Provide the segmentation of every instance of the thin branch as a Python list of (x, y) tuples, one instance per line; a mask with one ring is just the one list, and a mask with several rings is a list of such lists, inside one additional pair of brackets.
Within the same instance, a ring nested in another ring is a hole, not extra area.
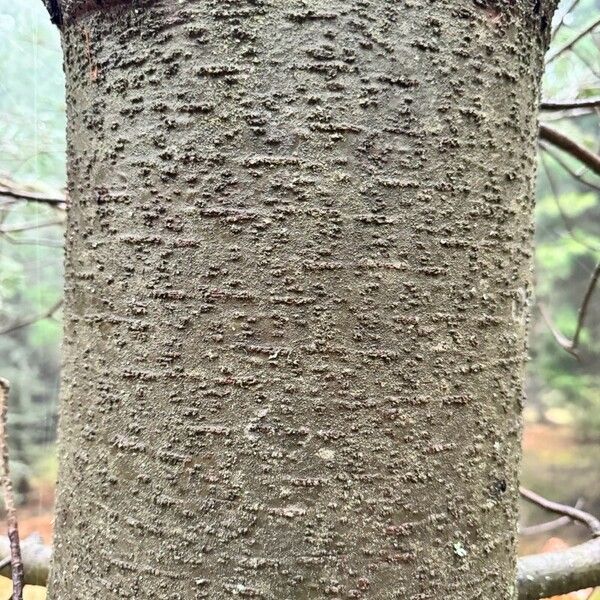
[(518, 532), (520, 536), (530, 537), (552, 532), (556, 530), (569, 525), (573, 522), (569, 517), (563, 516), (564, 517), (559, 517), (550, 521), (528, 526), (519, 526)]
[[(33, 533), (21, 542), (21, 548), (24, 571), (24, 585), (31, 585), (46, 586), (48, 578), (49, 571), (52, 553), (52, 548), (43, 544), (43, 541), (38, 533)], [(10, 542), (6, 536), (0, 536), (0, 556), (4, 557), (0, 562), (0, 575), (10, 578), (11, 574), (10, 569)]]
[(64, 225), (64, 219), (56, 219), (54, 220), (46, 221), (39, 223), (31, 222), (33, 223), (27, 223), (11, 226), (4, 227), (0, 228), (0, 234), (6, 234), (19, 233), (53, 226), (58, 225)]
[(517, 560), (517, 578), (518, 600), (537, 600), (565, 594), (582, 589), (600, 586), (600, 537), (585, 543), (560, 551), (526, 556)]
[(600, 18), (598, 18), (585, 28), (581, 31), (569, 42), (549, 55), (544, 63), (547, 65), (549, 64), (566, 52), (571, 49), (584, 37), (594, 30), (600, 23)]
[(567, 338), (555, 327), (545, 306), (541, 302), (538, 306), (543, 319), (553, 336), (558, 345), (571, 355), (580, 360), (579, 354), (572, 347), (572, 341)]
[(10, 543), (11, 565), (11, 574), (13, 586), (12, 600), (22, 600), (24, 583), (24, 569), (21, 555), (16, 508), (10, 473), (9, 454), (7, 439), (7, 403), (10, 386), (6, 379), (0, 379), (0, 447), (2, 471), (1, 475), (8, 526), (8, 536)]
[(575, 57), (584, 64), (589, 71), (597, 78), (599, 74), (598, 70), (593, 63), (591, 63), (581, 51), (577, 48), (573, 48), (572, 52)]
[(44, 319), (53, 317), (63, 304), (63, 300), (61, 299), (54, 304), (46, 311), (40, 314), (33, 315), (6, 327), (0, 331), (0, 335), (4, 335), (33, 324)]
[(52, 196), (28, 190), (24, 190), (20, 188), (10, 180), (3, 178), (0, 181), (0, 197), (4, 196), (16, 200), (28, 201), (44, 203), (60, 207), (66, 204), (66, 197)]
[(545, 143), (541, 142), (540, 145), (544, 151), (546, 153), (554, 159), (567, 173), (580, 182), (584, 185), (600, 192), (600, 185), (597, 185), (585, 179), (584, 179), (582, 175), (576, 172), (556, 153)]
[(557, 343), (565, 350), (574, 356), (579, 360), (578, 349), (580, 335), (584, 325), (590, 301), (600, 276), (600, 262), (598, 262), (591, 276), (581, 305), (578, 312), (578, 318), (575, 331), (572, 339), (570, 340), (561, 334), (559, 330), (554, 326), (544, 306), (540, 304), (539, 307), (541, 314), (552, 333)]
[(571, 223), (570, 219), (563, 209), (558, 196), (553, 194), (554, 201), (562, 220), (565, 227), (570, 236), (579, 244), (584, 247), (594, 252), (600, 252), (600, 247), (590, 244), (586, 240), (581, 238)]
[(585, 239), (581, 239), (578, 233), (574, 228), (569, 217), (564, 211), (561, 204), (557, 187), (551, 172), (546, 163), (546, 157), (542, 153), (541, 162), (547, 179), (550, 186), (553, 198), (564, 225), (567, 231), (576, 242), (594, 252), (599, 252), (600, 248), (588, 243)]
[(592, 296), (596, 285), (600, 276), (600, 261), (595, 268), (590, 279), (583, 301), (579, 310), (578, 319), (575, 333), (573, 337), (572, 348), (576, 349), (578, 345), (580, 334), (582, 330), (589, 305)]
[(596, 114), (596, 109), (591, 109), (580, 109), (568, 111), (552, 112), (544, 113), (543, 122), (549, 126), (562, 121), (567, 121), (574, 123), (576, 119), (587, 117)]
[(562, 515), (586, 525), (594, 537), (600, 537), (600, 520), (589, 513), (577, 508), (549, 500), (524, 487), (520, 487), (519, 490), (521, 496), (528, 501), (548, 511)]
[(62, 248), (63, 244), (59, 241), (54, 240), (50, 239), (36, 238), (19, 239), (14, 237), (9, 234), (0, 231), (0, 235), (10, 243), (14, 245), (32, 245), (55, 248)]
[(23, 233), (28, 231), (60, 225), (64, 225), (64, 219), (57, 219), (36, 223), (26, 223), (12, 226), (0, 227), (0, 236), (3, 236), (9, 243), (17, 245), (35, 245), (48, 247), (61, 248), (62, 244), (60, 241), (38, 238), (33, 239), (29, 238), (16, 238), (11, 234), (18, 233)]
[[(534, 536), (548, 533), (569, 525), (573, 523), (573, 520), (567, 516), (562, 516), (555, 519), (537, 524), (526, 526), (519, 526), (519, 535), (524, 536)], [(583, 501), (580, 497), (575, 504), (575, 509), (581, 509), (584, 505)]]
[(542, 101), (540, 104), (540, 109), (547, 111), (560, 111), (577, 109), (588, 108), (600, 108), (600, 97), (590, 97), (592, 98), (575, 99), (564, 101), (552, 101), (554, 100)]
[(521, 486), (519, 490), (522, 497), (546, 510), (562, 515), (561, 519), (578, 521), (588, 527), (595, 539), (565, 550), (522, 557), (517, 562), (517, 578), (518, 600), (537, 600), (569, 593), (575, 591), (600, 585), (600, 520), (581, 509), (551, 501)]
[(594, 153), (562, 133), (544, 124), (540, 124), (539, 131), (539, 135), (541, 139), (546, 141), (573, 156), (600, 176), (600, 156)]

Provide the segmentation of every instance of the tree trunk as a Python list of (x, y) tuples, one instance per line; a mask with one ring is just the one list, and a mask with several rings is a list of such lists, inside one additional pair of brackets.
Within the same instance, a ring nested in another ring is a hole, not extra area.
[(67, 80), (70, 209), (67, 237), (65, 334), (55, 555), (49, 595), (54, 600), (103, 598), (170, 599), (253, 597), (274, 600), (331, 599), (513, 599), (522, 375), (530, 285), (533, 189), (538, 84), (552, 6), (529, 0), (178, 0), (138, 1), (63, 0), (62, 8), (48, 1), (63, 34)]

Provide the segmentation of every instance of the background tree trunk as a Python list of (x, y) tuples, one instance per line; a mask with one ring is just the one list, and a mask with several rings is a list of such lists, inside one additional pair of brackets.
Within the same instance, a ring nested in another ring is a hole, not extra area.
[(529, 0), (494, 2), (463, 0), (168, 0), (120, 3), (67, 0), (53, 18), (62, 25), (68, 85), (70, 211), (67, 237), (65, 359), (60, 442), (60, 475), (51, 599), (60, 600), (100, 598), (171, 599), (253, 597), (276, 600), (338, 598), (467, 599), (506, 600), (513, 597), (521, 390), (530, 274), (534, 157), (538, 84), (551, 7)]

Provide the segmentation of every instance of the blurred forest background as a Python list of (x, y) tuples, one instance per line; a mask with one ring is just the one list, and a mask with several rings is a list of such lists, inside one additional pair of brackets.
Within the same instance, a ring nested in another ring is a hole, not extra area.
[[(62, 243), (66, 204), (19, 200), (9, 194), (14, 188), (57, 199), (62, 198), (65, 179), (65, 108), (60, 41), (39, 0), (0, 0), (0, 374), (12, 383), (9, 414), (10, 443), (22, 514), (22, 535), (37, 530), (50, 542), (53, 490), (56, 477), (55, 448), (60, 361), (62, 273)], [(578, 500), (590, 513), (600, 514), (600, 289), (591, 300), (575, 357), (556, 342), (559, 333), (570, 340), (576, 329), (578, 312), (600, 255), (600, 178), (584, 168), (576, 160), (549, 145), (540, 144), (536, 220), (536, 289), (528, 379), (523, 471), (524, 484), (551, 499), (575, 505)], [(600, 0), (564, 0), (553, 22), (554, 34), (542, 91), (545, 99), (562, 100), (600, 96)], [(542, 120), (593, 151), (599, 152), (599, 108), (580, 108), (564, 111), (543, 111)], [(587, 537), (584, 527), (572, 526), (549, 532), (525, 530), (521, 545), (524, 552), (536, 551), (559, 538), (569, 545)], [(549, 518), (532, 505), (524, 505), (522, 519), (527, 526)], [(571, 48), (563, 49), (582, 32), (586, 32)]]

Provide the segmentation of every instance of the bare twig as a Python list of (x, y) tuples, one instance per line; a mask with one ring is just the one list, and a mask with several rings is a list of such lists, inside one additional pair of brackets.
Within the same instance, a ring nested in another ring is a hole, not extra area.
[(591, 108), (583, 108), (579, 109), (575, 109), (568, 111), (545, 112), (543, 120), (544, 124), (551, 126), (552, 124), (564, 121), (568, 121), (572, 123), (577, 119), (587, 117), (596, 114), (597, 109)]
[(600, 247), (593, 245), (589, 243), (584, 239), (582, 239), (578, 233), (574, 228), (568, 216), (564, 211), (561, 204), (558, 196), (554, 194), (554, 201), (558, 210), (564, 225), (567, 231), (572, 238), (578, 243), (582, 246), (594, 252), (600, 252)]
[(545, 140), (560, 149), (574, 157), (600, 176), (600, 156), (578, 143), (559, 131), (542, 123), (540, 126), (540, 139)]
[(517, 559), (517, 578), (518, 600), (538, 600), (600, 585), (600, 537), (565, 550), (527, 556)]
[(9, 454), (7, 440), (7, 402), (10, 387), (8, 381), (0, 378), (0, 447), (2, 470), (1, 476), (8, 524), (8, 537), (10, 542), (11, 564), (11, 574), (13, 585), (12, 600), (22, 600), (23, 596), (24, 576), (24, 570), (21, 555), (16, 508), (10, 475)]
[(541, 110), (550, 111), (560, 111), (577, 109), (588, 108), (600, 108), (600, 97), (590, 97), (592, 98), (577, 99), (562, 101), (554, 101), (550, 100), (541, 102), (540, 107)]
[(600, 23), (600, 17), (591, 23), (581, 31), (569, 42), (560, 48), (548, 55), (548, 56), (545, 62), (547, 66), (548, 65), (559, 57), (566, 52), (571, 49), (584, 37), (594, 30)]
[(565, 550), (522, 557), (517, 562), (517, 578), (518, 600), (538, 600), (600, 585), (600, 520), (581, 509), (551, 501), (521, 486), (520, 493), (523, 498), (547, 510), (562, 515), (561, 519), (573, 520), (582, 523), (588, 527), (595, 539)]
[(550, 156), (570, 175), (574, 178), (579, 181), (584, 185), (600, 192), (600, 186), (583, 178), (581, 174), (576, 172), (556, 153), (546, 144), (542, 142), (540, 145), (544, 151), (546, 153)]
[(600, 262), (598, 262), (591, 276), (581, 305), (579, 309), (577, 322), (575, 331), (572, 339), (570, 340), (561, 334), (553, 324), (544, 306), (541, 303), (539, 306), (541, 314), (552, 333), (557, 343), (565, 350), (574, 356), (579, 359), (578, 348), (580, 335), (583, 328), (590, 301), (599, 278), (600, 278)]
[(600, 156), (594, 153), (562, 133), (543, 124), (540, 124), (539, 131), (540, 138), (573, 156), (596, 173), (600, 175)]
[(574, 56), (576, 56), (587, 68), (587, 69), (598, 78), (599, 72), (595, 65), (587, 59), (585, 55), (581, 51), (575, 47), (572, 51)]
[(543, 319), (553, 336), (559, 346), (579, 360), (580, 359), (578, 354), (572, 347), (572, 341), (567, 338), (555, 327), (545, 306), (540, 303), (539, 305), (539, 309)]
[(564, 225), (567, 231), (576, 242), (589, 249), (595, 252), (599, 252), (600, 248), (588, 243), (585, 239), (581, 239), (578, 233), (574, 228), (569, 217), (564, 211), (561, 205), (557, 186), (551, 172), (546, 163), (545, 155), (542, 155), (541, 160), (546, 177), (550, 186), (553, 198)]
[(17, 225), (4, 227), (0, 228), (0, 233), (5, 234), (20, 233), (33, 230), (65, 224), (63, 219), (56, 219), (54, 220), (46, 221), (38, 223), (33, 222), (31, 223), (25, 223)]
[(35, 245), (49, 247), (61, 248), (63, 244), (59, 241), (51, 239), (35, 238), (26, 238), (14, 237), (13, 234), (18, 233), (23, 233), (28, 231), (60, 225), (64, 225), (64, 219), (54, 219), (37, 223), (34, 222), (11, 226), (0, 227), (0, 235), (9, 242), (16, 245)]
[(30, 238), (22, 239), (14, 237), (11, 235), (0, 231), (0, 235), (10, 243), (16, 245), (33, 245), (54, 248), (62, 248), (63, 244), (59, 241), (50, 239), (38, 238)]
[(521, 496), (528, 501), (546, 510), (568, 517), (573, 520), (581, 523), (587, 526), (594, 537), (600, 537), (600, 520), (589, 513), (577, 508), (549, 500), (524, 487), (520, 487), (519, 490)]
[(573, 350), (577, 348), (581, 331), (583, 327), (589, 304), (600, 275), (600, 261), (596, 266), (589, 281), (587, 289), (582, 303), (579, 310), (578, 319), (575, 333), (573, 337), (572, 346)]
[[(32, 585), (45, 586), (47, 583), (51, 559), (52, 551), (51, 547), (45, 545), (38, 533), (33, 533), (21, 542), (22, 559), (24, 568), (24, 585)], [(4, 557), (0, 562), (0, 574), (10, 578), (10, 540), (5, 536), (0, 536), (0, 556)]]
[(63, 300), (61, 299), (54, 304), (47, 310), (40, 314), (33, 315), (6, 327), (0, 331), (0, 335), (11, 333), (21, 328), (26, 327), (44, 319), (53, 317), (63, 304)]
[(59, 196), (52, 196), (28, 190), (25, 190), (21, 188), (12, 181), (5, 178), (0, 178), (0, 197), (4, 196), (16, 200), (20, 200), (45, 203), (59, 207), (66, 204), (66, 198)]
[[(524, 526), (519, 526), (519, 534), (522, 536), (533, 536), (548, 533), (569, 525), (574, 521), (568, 516), (564, 516), (564, 515), (555, 519), (534, 525)], [(581, 498), (576, 501), (575, 508), (580, 510), (584, 504)]]

